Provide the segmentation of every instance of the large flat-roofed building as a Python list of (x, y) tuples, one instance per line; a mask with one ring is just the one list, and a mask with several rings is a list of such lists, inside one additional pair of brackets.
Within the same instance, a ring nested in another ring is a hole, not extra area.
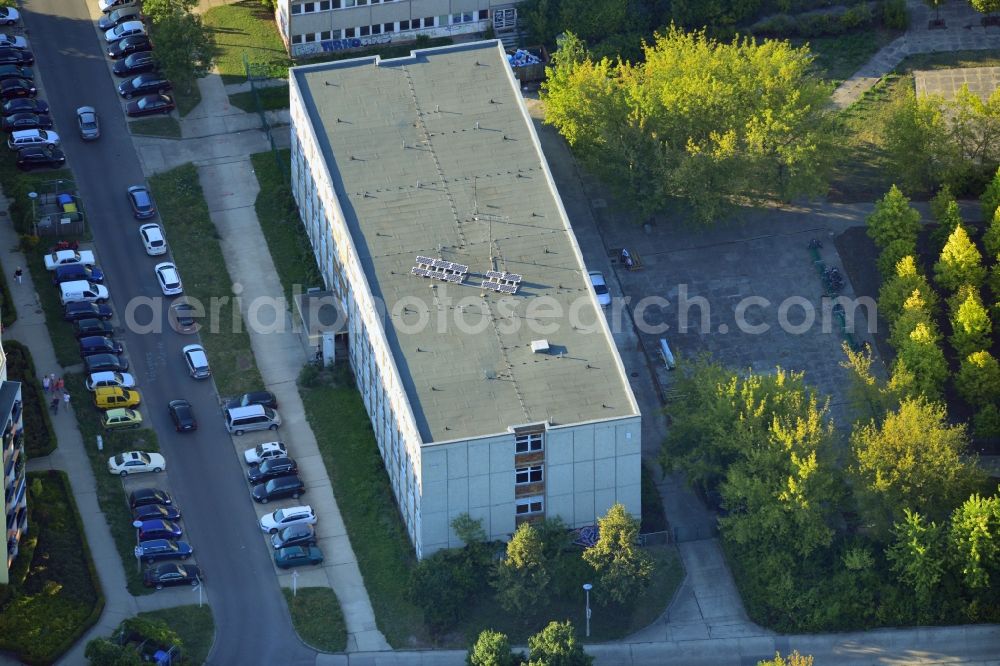
[(0, 510), (6, 519), (6, 530), (3, 545), (4, 562), (0, 569), (0, 584), (7, 584), (9, 580), (9, 571), (18, 554), (20, 541), (28, 531), (26, 473), (26, 457), (24, 447), (21, 382), (7, 380), (7, 370), (6, 355), (0, 346), (0, 427), (0, 439), (3, 449), (3, 497), (0, 501)]
[(362, 58), (291, 69), (292, 189), (327, 287), (338, 297), (347, 318), (348, 354), (405, 522), (419, 557), (460, 543), (449, 524), (463, 512), (481, 520), (490, 538), (506, 539), (522, 520), (558, 516), (574, 527), (590, 525), (616, 501), (639, 516), (641, 416), (529, 116), (499, 42), (491, 41), (415, 51), (409, 57), (390, 60)]

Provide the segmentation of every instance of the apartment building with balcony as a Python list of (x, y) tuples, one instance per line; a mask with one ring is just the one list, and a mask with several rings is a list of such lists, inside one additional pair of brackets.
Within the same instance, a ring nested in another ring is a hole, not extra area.
[(18, 554), (20, 540), (28, 531), (27, 508), (26, 463), (23, 433), (21, 383), (14, 381), (8, 381), (6, 356), (0, 345), (0, 421), (2, 425), (3, 499), (0, 508), (6, 520), (6, 534), (3, 542), (4, 566), (0, 568), (0, 584), (6, 584), (9, 580), (9, 570)]

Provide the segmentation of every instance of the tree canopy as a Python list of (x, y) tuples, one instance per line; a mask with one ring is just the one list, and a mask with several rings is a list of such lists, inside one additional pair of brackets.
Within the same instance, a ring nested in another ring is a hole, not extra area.
[(653, 562), (649, 555), (638, 547), (639, 521), (630, 515), (622, 504), (616, 503), (598, 520), (599, 534), (598, 540), (584, 551), (583, 559), (594, 568), (599, 577), (599, 598), (624, 604), (638, 597), (649, 582), (653, 571)]

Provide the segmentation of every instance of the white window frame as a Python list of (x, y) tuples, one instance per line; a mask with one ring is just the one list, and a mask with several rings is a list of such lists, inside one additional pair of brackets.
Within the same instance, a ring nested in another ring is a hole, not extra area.
[(544, 432), (534, 432), (532, 433), (527, 433), (515, 436), (515, 454), (523, 454), (544, 451)]
[(544, 482), (544, 472), (542, 464), (523, 467), (516, 468), (515, 473), (515, 485), (518, 486)]
[(544, 496), (531, 496), (529, 497), (519, 498), (515, 500), (515, 516), (527, 516), (536, 515), (544, 513)]

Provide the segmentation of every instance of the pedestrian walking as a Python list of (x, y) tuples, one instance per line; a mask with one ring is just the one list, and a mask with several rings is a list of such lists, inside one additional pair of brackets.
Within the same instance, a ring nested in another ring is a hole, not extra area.
[(50, 381), (48, 375), (44, 375), (42, 380), (43, 388), (47, 394), (50, 390)]
[(20, 285), (22, 283), (23, 271), (19, 265), (15, 270), (14, 275), (16, 283)]
[(64, 391), (64, 379), (61, 377), (57, 379), (56, 384), (56, 390), (60, 392)]
[(53, 391), (55, 387), (56, 377), (55, 373), (52, 373), (49, 375), (50, 385), (53, 389)]
[(62, 398), (64, 405), (68, 408), (70, 400), (70, 395), (68, 392), (64, 392)]
[(59, 403), (60, 405), (60, 399), (57, 397), (53, 397), (50, 402), (50, 408), (53, 413), (58, 413)]

